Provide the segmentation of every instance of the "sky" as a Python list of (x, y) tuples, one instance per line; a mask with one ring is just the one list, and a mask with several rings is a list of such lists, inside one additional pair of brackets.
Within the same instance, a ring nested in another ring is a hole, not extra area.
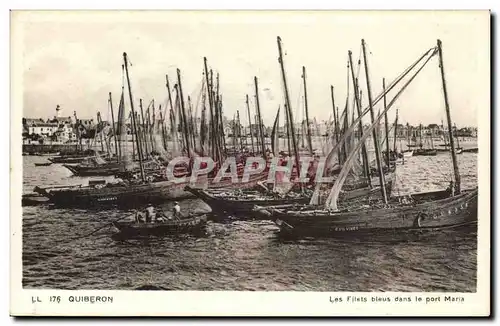
[[(347, 52), (351, 49), (357, 72), (363, 38), (366, 43), (368, 69), (373, 97), (382, 90), (382, 77), (389, 83), (429, 48), (434, 47), (438, 38), (442, 40), (444, 65), (452, 119), (459, 126), (477, 126), (478, 110), (490, 110), (490, 34), (489, 15), (488, 11), (354, 12), (326, 11), (284, 12), (224, 12), (112, 11), (48, 12), (17, 12), (12, 15), (11, 25), (21, 52), (12, 54), (13, 63), (20, 66), (23, 116), (48, 118), (54, 115), (56, 105), (62, 106), (61, 116), (71, 116), (75, 110), (79, 118), (93, 118), (99, 110), (103, 118), (109, 121), (108, 93), (112, 92), (116, 116), (122, 81), (123, 52), (127, 53), (132, 65), (129, 70), (135, 108), (140, 98), (147, 104), (153, 99), (164, 107), (167, 98), (165, 75), (169, 76), (171, 86), (177, 82), (176, 69), (180, 68), (185, 99), (190, 95), (194, 103), (199, 97), (203, 75), (203, 57), (207, 57), (209, 67), (220, 74), (220, 85), (225, 115), (231, 119), (238, 109), (243, 124), (247, 124), (245, 95), (249, 94), (251, 111), (255, 113), (254, 75), (258, 77), (260, 105), (264, 124), (271, 125), (278, 109), (284, 102), (281, 73), (278, 58), (277, 35), (283, 40), (284, 61), (292, 108), (297, 121), (304, 117), (303, 102), (302, 65), (306, 67), (309, 115), (319, 120), (328, 120), (333, 112), (329, 86), (333, 84), (336, 105), (342, 110), (347, 98)], [(398, 108), (400, 122), (414, 124), (440, 123), (445, 117), (444, 101), (438, 59), (436, 55), (398, 100), (388, 115), (392, 122)], [(359, 68), (359, 81), (363, 95), (362, 102), (368, 104), (364, 63)]]

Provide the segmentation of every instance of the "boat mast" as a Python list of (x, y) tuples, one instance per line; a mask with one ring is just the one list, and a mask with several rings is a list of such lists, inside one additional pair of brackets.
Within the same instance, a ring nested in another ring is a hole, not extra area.
[[(372, 131), (372, 133), (376, 155), (377, 168), (379, 173), (379, 178), (382, 196), (385, 204), (387, 202), (387, 197), (385, 185), (384, 174), (381, 164), (380, 150), (378, 142), (377, 134), (375, 128)], [(366, 55), (366, 51), (364, 39), (362, 39), (362, 45), (363, 53), (367, 86), (368, 98), (372, 124), (375, 120), (374, 114), (372, 98), (370, 82), (368, 69), (368, 65)]]
[[(336, 110), (334, 96), (334, 87), (332, 84), (330, 88), (331, 90), (332, 107), (333, 113), (333, 120), (334, 126), (333, 130), (335, 137), (336, 144), (338, 143), (339, 139), (338, 120), (339, 119), (338, 114), (338, 110)], [(339, 166), (341, 163), (341, 152), (339, 148), (338, 153), (338, 158)]]
[(167, 144), (165, 128), (164, 120), (162, 110), (161, 103), (159, 107), (159, 112), (161, 124), (162, 134), (163, 146), (164, 150), (167, 150)]
[(396, 141), (397, 137), (398, 123), (398, 110), (396, 110), (395, 128), (394, 133), (394, 151), (396, 154)]
[(261, 146), (262, 154), (264, 159), (268, 159), (267, 158), (265, 150), (264, 137), (262, 126), (262, 120), (260, 108), (259, 95), (258, 84), (258, 80), (256, 76), (254, 76), (255, 91), (256, 105), (258, 120), (259, 136), (260, 134)]
[[(102, 132), (102, 128), (99, 133), (100, 135), (101, 150), (104, 154), (104, 142)], [(102, 123), (101, 116), (100, 118), (100, 113), (98, 110), (97, 115), (97, 125), (103, 128)], [(96, 130), (97, 132), (97, 128), (96, 126)], [(108, 151), (108, 155), (109, 157), (109, 153)]]
[(151, 145), (151, 152), (157, 152), (156, 144), (155, 143), (153, 134), (154, 130), (155, 118), (155, 104), (154, 99), (153, 99), (151, 104), (153, 113), (152, 116), (150, 112), (150, 108), (148, 105), (147, 116), (147, 122), (148, 126), (147, 127)]
[(303, 75), (302, 73), (304, 91), (305, 109), (306, 124), (307, 132), (307, 138), (308, 148), (311, 155), (313, 154), (312, 142), (311, 135), (308, 106), (307, 92), (306, 77), (306, 70), (305, 66), (302, 67)]
[(249, 104), (249, 98), (247, 93), (246, 96), (246, 102), (247, 110), (249, 125), (250, 135), (252, 147), (252, 153), (255, 153), (255, 151), (253, 137), (251, 125), (252, 119), (251, 121), (251, 116)]
[(115, 152), (117, 160), (118, 163), (120, 159), (120, 156), (118, 150), (118, 144), (115, 126), (114, 116), (112, 100), (112, 94), (113, 93), (109, 92), (109, 103), (111, 112), (112, 126), (113, 133), (114, 137), (115, 148)]
[[(387, 110), (384, 114), (385, 131), (386, 145), (386, 163), (388, 167), (389, 165), (390, 160), (390, 156), (389, 133), (389, 126), (388, 121)], [(383, 95), (384, 111), (386, 108), (386, 95), (385, 88), (386, 90), (385, 82), (385, 78), (382, 79), (383, 84), (383, 88), (384, 96)]]
[(139, 100), (140, 111), (140, 115), (139, 119), (140, 123), (139, 122), (140, 136), (141, 142), (144, 142), (144, 148), (140, 149), (145, 151), (142, 152), (143, 158), (147, 159), (148, 157), (148, 147), (146, 134), (145, 127), (145, 123), (144, 114), (143, 110), (142, 99)]
[(214, 140), (213, 127), (213, 106), (212, 89), (212, 85), (210, 82), (209, 78), (209, 74), (207, 64), (207, 59), (208, 58), (204, 57), (204, 73), (206, 81), (208, 97), (209, 106), (210, 114), (210, 130), (209, 134), (210, 138), (210, 149), (212, 153), (211, 155), (216, 159), (215, 154)]
[[(279, 54), (279, 58), (278, 60), (280, 64), (282, 74), (283, 82), (285, 93), (286, 107), (288, 114), (288, 122), (291, 127), (291, 132), (293, 148), (295, 156), (295, 161), (297, 172), (297, 174), (300, 178), (299, 173), (300, 169), (299, 158), (296, 141), (294, 123), (292, 109), (289, 96), (288, 88), (286, 80), (286, 76), (285, 72), (284, 63), (282, 52), (281, 39), (278, 35), (277, 39)], [(303, 191), (303, 186), (301, 182), (301, 188)]]
[[(129, 97), (130, 101), (133, 120), (134, 132), (138, 133), (137, 132), (137, 125), (135, 117), (135, 113), (132, 94), (131, 86), (129, 77), (128, 68), (127, 55), (125, 52), (123, 53), (125, 69), (129, 93)], [(140, 170), (141, 174), (141, 178), (143, 182), (145, 181), (145, 177), (143, 165), (142, 160), (141, 146), (136, 133), (136, 138), (138, 151)]]
[(190, 146), (189, 137), (187, 126), (187, 120), (183, 94), (182, 88), (181, 81), (180, 69), (177, 69), (178, 85), (179, 93), (179, 97), (181, 106), (183, 121), (183, 127), (185, 135), (186, 144), (187, 152), (190, 159), (192, 157), (191, 152)]
[(451, 149), (452, 160), (454, 172), (455, 180), (456, 193), (460, 193), (461, 189), (461, 183), (459, 170), (457, 162), (455, 140), (454, 142), (452, 127), (452, 123), (449, 105), (448, 98), (443, 61), (442, 46), (441, 40), (437, 39), (437, 44), (439, 56), (439, 63), (441, 73), (443, 90), (447, 121), (448, 127), (449, 140)]
[[(135, 161), (135, 147), (136, 147), (135, 143), (134, 134), (136, 133), (135, 128), (135, 127), (132, 121), (133, 121), (132, 112), (129, 115), (129, 117), (131, 121), (130, 123), (132, 128), (131, 132), (132, 144), (132, 161), (136, 162)], [(135, 138), (137, 138), (137, 135), (135, 135)], [(124, 106), (126, 105), (124, 104), (123, 104)]]
[[(350, 69), (353, 82), (355, 103), (357, 110), (358, 116), (360, 117), (362, 116), (361, 97), (361, 92), (359, 89), (358, 80), (354, 74), (354, 70), (352, 60), (352, 51), (348, 50), (349, 63)], [(364, 174), (367, 179), (371, 188), (371, 182), (369, 165), (368, 156), (365, 144), (363, 142), (362, 147), (362, 157)], [(362, 119), (360, 119), (359, 124), (359, 138), (361, 139), (364, 133), (363, 128)]]

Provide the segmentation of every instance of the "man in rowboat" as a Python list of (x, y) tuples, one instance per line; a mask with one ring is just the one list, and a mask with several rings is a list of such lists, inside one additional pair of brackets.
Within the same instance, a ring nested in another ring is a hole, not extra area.
[(155, 218), (156, 213), (154, 208), (152, 204), (148, 204), (147, 208), (146, 209), (146, 223), (151, 223)]
[(174, 205), (172, 212), (173, 213), (173, 217), (176, 219), (180, 220), (181, 218), (181, 213), (180, 215), (181, 209), (178, 202), (175, 202)]

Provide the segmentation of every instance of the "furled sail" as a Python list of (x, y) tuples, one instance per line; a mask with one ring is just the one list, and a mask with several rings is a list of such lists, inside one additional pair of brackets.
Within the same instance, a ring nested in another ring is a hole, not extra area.
[(273, 126), (271, 134), (271, 149), (274, 156), (277, 157), (279, 154), (279, 120), (280, 108), (279, 106), (277, 113)]
[[(337, 210), (337, 202), (341, 189), (352, 166), (353, 160), (357, 157), (359, 149), (380, 122), (385, 113), (391, 108), (394, 103), (423, 68), (436, 53), (436, 48), (432, 48), (426, 52), (422, 58), (415, 63), (411, 68), (413, 68), (426, 56), (430, 53), (431, 54), (417, 71), (413, 75), (401, 88), (384, 110), (376, 118), (360, 140), (357, 145), (348, 157), (340, 173), (333, 186), (325, 204), (329, 209)], [(354, 121), (348, 131), (351, 132), (359, 121)], [(370, 109), (369, 106), (357, 119), (361, 119)], [(409, 73), (411, 69), (407, 69), (405, 76)], [(342, 140), (346, 140), (344, 136)]]

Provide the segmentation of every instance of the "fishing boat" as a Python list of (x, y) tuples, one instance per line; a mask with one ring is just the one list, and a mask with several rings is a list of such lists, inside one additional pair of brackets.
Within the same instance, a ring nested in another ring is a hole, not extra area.
[(413, 151), (413, 156), (436, 156), (437, 154), (437, 150), (435, 149), (430, 149), (418, 148)]
[(53, 163), (62, 163), (71, 164), (80, 163), (84, 161), (84, 160), (88, 160), (96, 156), (97, 151), (93, 150), (87, 150), (77, 154), (66, 155), (62, 155), (48, 158), (48, 160), (52, 162)]
[(185, 189), (190, 192), (198, 198), (202, 200), (211, 207), (212, 211), (219, 212), (240, 214), (243, 213), (249, 213), (253, 211), (255, 205), (266, 206), (300, 204), (305, 204), (310, 201), (310, 196), (305, 196), (302, 194), (294, 192), (290, 192), (285, 195), (273, 194), (268, 194), (258, 191), (232, 191), (229, 189), (222, 189), (217, 191), (194, 188), (187, 186)]
[(39, 163), (34, 163), (35, 166), (48, 166), (52, 165), (52, 162), (43, 162)]
[[(311, 201), (312, 193), (311, 189), (305, 189), (303, 192), (299, 191), (290, 191), (284, 194), (270, 191), (265, 192), (257, 190), (249, 190), (247, 191), (239, 189), (235, 191), (227, 188), (215, 190), (207, 189), (194, 188), (187, 186), (185, 189), (190, 192), (199, 199), (203, 200), (214, 212), (218, 212), (240, 214), (246, 214), (254, 212), (256, 206), (261, 207), (268, 207), (286, 205), (305, 205)], [(350, 200), (356, 198), (380, 194), (380, 188), (366, 186), (342, 192), (341, 196), (342, 200)], [(392, 181), (388, 181), (386, 184), (387, 193), (391, 194)]]
[[(340, 234), (363, 232), (373, 233), (382, 231), (415, 230), (433, 230), (477, 223), (477, 204), (478, 188), (450, 197), (449, 191), (443, 191), (413, 194), (407, 204), (400, 203), (408, 197), (395, 197), (387, 204), (378, 207), (372, 204), (370, 209), (366, 209), (366, 205), (351, 208), (340, 206), (338, 211), (331, 211), (320, 209), (312, 210), (308, 208), (268, 208), (267, 211), (285, 235), (310, 236), (336, 236)], [(260, 207), (256, 207), (257, 211), (264, 211)]]
[(408, 158), (413, 156), (414, 152), (414, 150), (406, 150), (402, 152), (402, 155), (404, 158)]
[(49, 200), (48, 198), (40, 194), (36, 193), (30, 193), (26, 194), (22, 194), (22, 206), (34, 206), (46, 204), (50, 201)]
[(424, 148), (423, 145), (422, 135), (423, 136), (422, 124), (420, 124), (419, 129), (420, 141), (419, 148), (414, 149), (413, 154), (413, 156), (436, 156), (437, 154), (437, 149), (434, 148), (433, 139), (432, 135), (427, 139), (429, 139), (431, 143), (431, 147), (429, 148)]
[(470, 148), (462, 149), (462, 151), (460, 152), (465, 153), (478, 153), (478, 149), (477, 147), (475, 148)]
[(207, 215), (203, 213), (198, 214), (191, 214), (183, 219), (152, 223), (128, 222), (124, 222), (116, 221), (112, 223), (115, 228), (119, 230), (118, 236), (123, 237), (158, 237), (177, 234), (200, 233), (198, 232), (203, 231), (206, 225)]
[[(418, 65), (423, 59), (427, 58), (420, 67), (399, 91), (388, 106), (384, 109), (384, 113), (388, 110), (406, 87), (418, 74), (434, 55), (438, 54), (444, 92), (444, 98), (450, 137), (454, 179), (445, 191), (419, 193), (407, 196), (381, 200), (373, 200), (369, 197), (363, 198), (357, 203), (346, 205), (338, 201), (340, 191), (352, 163), (367, 135), (363, 136), (357, 146), (350, 154), (324, 205), (310, 205), (299, 207), (255, 207), (257, 211), (275, 220), (281, 231), (287, 234), (315, 236), (336, 236), (340, 234), (364, 232), (371, 233), (385, 231), (396, 232), (404, 230), (432, 230), (477, 224), (477, 206), (478, 188), (462, 191), (460, 185), (460, 178), (453, 139), (451, 135), (451, 120), (446, 90), (441, 44), (438, 39), (437, 46), (428, 51), (414, 64), (412, 68)], [(364, 41), (362, 41), (362, 46), (367, 77), (367, 86), (370, 90), (366, 59)], [(381, 119), (380, 114), (367, 131), (373, 131)], [(402, 76), (394, 85), (413, 69), (408, 69)], [(369, 93), (370, 109), (373, 105)]]

